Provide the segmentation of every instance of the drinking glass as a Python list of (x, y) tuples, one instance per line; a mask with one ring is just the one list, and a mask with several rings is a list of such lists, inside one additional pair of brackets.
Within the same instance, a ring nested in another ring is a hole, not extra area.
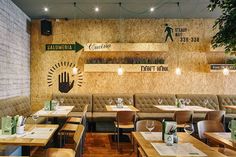
[(64, 98), (60, 98), (60, 101), (61, 105), (60, 103), (61, 107), (64, 102)]
[(185, 101), (188, 106), (191, 102), (191, 100), (190, 99), (186, 99)]
[(205, 107), (207, 107), (208, 101), (209, 103), (208, 99), (204, 99), (203, 104), (204, 102)]
[(150, 134), (151, 132), (155, 127), (154, 124), (154, 121), (152, 120), (147, 120), (146, 123), (146, 127), (149, 131)]
[(194, 131), (194, 127), (192, 123), (186, 123), (184, 126), (184, 130), (187, 134), (191, 135)]
[(161, 105), (163, 100), (160, 98), (158, 100), (159, 105)]
[(129, 105), (132, 105), (133, 101), (133, 99), (131, 97), (128, 101)]
[(231, 123), (232, 125), (231, 121), (231, 119), (228, 124), (228, 128), (231, 132), (232, 130), (232, 126)]
[(36, 113), (32, 115), (32, 119), (34, 120), (34, 126), (36, 129), (36, 124), (37, 120), (39, 117), (40, 116)]

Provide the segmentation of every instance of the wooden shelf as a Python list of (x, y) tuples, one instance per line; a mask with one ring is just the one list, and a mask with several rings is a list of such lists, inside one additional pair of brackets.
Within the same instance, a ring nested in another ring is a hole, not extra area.
[(228, 68), (230, 72), (236, 72), (236, 66), (233, 64), (209, 64), (210, 68), (210, 72), (223, 72), (221, 71), (225, 68)]
[(107, 72), (105, 73), (112, 72), (117, 72), (118, 67), (119, 68), (122, 68), (124, 72), (145, 72), (143, 73), (150, 72), (168, 72), (168, 64), (84, 64), (84, 72)]

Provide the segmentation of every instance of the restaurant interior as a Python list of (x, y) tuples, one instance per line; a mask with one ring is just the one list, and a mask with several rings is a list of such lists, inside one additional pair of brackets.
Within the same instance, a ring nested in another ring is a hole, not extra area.
[(236, 50), (236, 0), (230, 0), (60, 0), (0, 0), (0, 129), (0, 156), (49, 157), (165, 157), (169, 156), (188, 157), (236, 157)]

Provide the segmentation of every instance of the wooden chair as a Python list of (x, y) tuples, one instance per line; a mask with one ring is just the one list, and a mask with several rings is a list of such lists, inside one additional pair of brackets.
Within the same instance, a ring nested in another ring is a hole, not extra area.
[[(59, 131), (60, 139), (60, 146), (62, 146), (62, 135), (64, 138), (64, 144), (66, 140), (66, 136), (70, 135), (68, 134), (70, 133), (74, 133), (76, 130), (79, 124), (68, 123), (65, 123)], [(85, 128), (86, 131), (86, 129), (87, 124), (86, 117), (87, 109), (88, 105), (85, 105), (83, 113), (81, 118), (81, 122), (80, 124), (83, 124)], [(82, 143), (85, 141), (85, 136), (86, 132), (85, 130), (84, 133)]]
[[(140, 120), (136, 122), (135, 130), (137, 131), (144, 132), (148, 131), (147, 127), (146, 129), (146, 124), (148, 120)], [(156, 132), (162, 132), (162, 123), (158, 121), (154, 120), (153, 119), (154, 123), (155, 128), (151, 131)]]
[(134, 111), (118, 111), (116, 117), (116, 121), (114, 122), (115, 126), (115, 131), (117, 134), (117, 149), (119, 150), (120, 147), (119, 146), (120, 131), (118, 130), (123, 129), (133, 129), (135, 128), (134, 123), (135, 123), (136, 115)]
[(175, 111), (174, 114), (173, 120), (176, 121), (178, 129), (179, 128), (184, 128), (184, 125), (187, 123), (192, 123), (193, 121), (193, 112), (191, 111)]
[(85, 105), (83, 109), (83, 113), (81, 117), (81, 115), (79, 116), (73, 117), (69, 117), (66, 122), (66, 123), (70, 123), (81, 124), (82, 122), (82, 118), (85, 112), (86, 114), (88, 107), (88, 105)]
[(199, 121), (197, 124), (198, 131), (198, 135), (201, 140), (206, 140), (206, 138), (204, 134), (204, 132), (225, 132), (223, 124), (219, 122), (217, 122), (213, 120), (202, 120), (204, 121)]
[[(146, 128), (146, 124), (148, 120), (140, 120), (136, 122), (135, 129), (136, 131), (143, 132), (150, 131)], [(154, 122), (154, 124), (155, 128), (151, 131), (156, 132), (162, 132), (162, 123), (158, 121), (154, 120), (153, 120)], [(143, 148), (138, 147), (137, 152), (138, 150), (138, 152), (137, 156), (140, 157), (146, 157), (146, 156), (143, 150), (141, 149)]]
[(206, 113), (205, 120), (212, 120), (222, 123), (224, 126), (225, 118), (225, 111), (209, 111)]
[(82, 125), (78, 125), (78, 126), (74, 135), (73, 139), (75, 143), (75, 147), (73, 151), (73, 149), (65, 148), (51, 148), (47, 149), (46, 153), (46, 157), (81, 157), (81, 139), (83, 135), (84, 130), (84, 126)]
[[(198, 134), (200, 139), (203, 140), (208, 143), (208, 141), (206, 141), (206, 137), (204, 136), (204, 132), (225, 132), (223, 124), (221, 122), (217, 122), (214, 120), (202, 120), (204, 121), (199, 121), (197, 124), (198, 130)], [(231, 150), (227, 148), (217, 147), (213, 147), (213, 149), (217, 150), (221, 153), (228, 156), (236, 156), (236, 152)]]

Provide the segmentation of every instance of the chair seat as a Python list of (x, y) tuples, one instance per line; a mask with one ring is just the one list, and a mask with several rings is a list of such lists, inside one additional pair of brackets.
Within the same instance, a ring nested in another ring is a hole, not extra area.
[[(130, 129), (134, 128), (134, 124), (119, 124), (119, 128), (124, 129)], [(115, 121), (114, 123), (116, 128), (118, 128), (117, 122)]]
[(82, 118), (80, 117), (69, 117), (66, 122), (69, 123), (76, 123), (81, 124), (82, 122)]
[(46, 153), (46, 157), (75, 157), (75, 151), (73, 149), (59, 148), (51, 148), (47, 149)]
[(61, 129), (60, 131), (73, 132), (75, 132), (77, 130), (78, 124), (73, 124), (68, 123), (64, 124), (64, 125)]

